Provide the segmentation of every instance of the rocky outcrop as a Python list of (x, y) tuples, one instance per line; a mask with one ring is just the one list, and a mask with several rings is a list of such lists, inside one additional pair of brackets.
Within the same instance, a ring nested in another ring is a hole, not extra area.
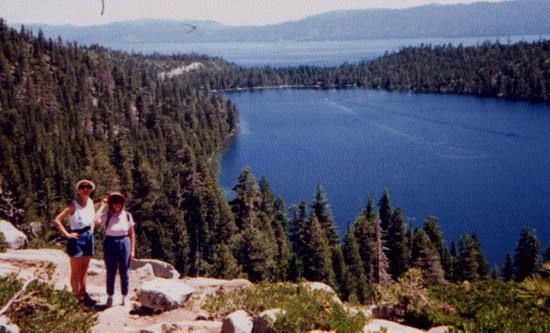
[(10, 322), (9, 318), (8, 318), (5, 316), (0, 316), (0, 333), (19, 333), (20, 331), (18, 326)]
[(52, 249), (28, 249), (24, 250), (9, 250), (4, 253), (0, 253), (0, 263), (5, 263), (22, 268), (27, 272), (34, 274), (43, 280), (52, 283), (56, 289), (60, 290), (65, 288), (70, 289), (69, 284), (70, 271), (69, 258), (63, 251)]
[(303, 286), (308, 289), (315, 291), (321, 291), (326, 292), (334, 296), (331, 298), (338, 304), (343, 304), (343, 303), (340, 299), (336, 293), (333, 288), (326, 284), (321, 282), (304, 282), (299, 285)]
[(0, 220), (0, 231), (4, 236), (7, 243), (7, 247), (11, 249), (19, 249), (23, 248), (27, 245), (28, 241), (27, 236), (22, 232), (16, 228), (9, 222), (4, 220)]
[(155, 276), (158, 277), (168, 279), (178, 279), (180, 276), (179, 272), (171, 265), (167, 263), (160, 260), (152, 259), (134, 259), (131, 263), (131, 269), (134, 270), (139, 269), (149, 264), (152, 268)]
[(135, 299), (142, 307), (158, 311), (166, 311), (175, 309), (184, 306), (186, 302), (193, 293), (194, 289), (181, 280), (169, 279), (156, 278), (145, 282), (137, 288)]
[(224, 319), (222, 327), (222, 333), (251, 333), (253, 326), (253, 322), (251, 318), (248, 313), (243, 310), (239, 310), (230, 314)]
[(128, 329), (124, 332), (133, 333), (185, 333), (190, 332), (213, 333), (217, 333), (221, 331), (222, 324), (221, 322), (205, 321), (179, 321), (175, 322), (164, 322), (149, 326), (144, 328), (138, 329)]

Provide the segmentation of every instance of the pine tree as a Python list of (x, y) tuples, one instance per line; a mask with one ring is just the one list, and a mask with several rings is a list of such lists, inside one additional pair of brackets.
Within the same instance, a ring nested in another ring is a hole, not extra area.
[(489, 273), (489, 265), (487, 260), (482, 250), (481, 246), (477, 237), (475, 233), (471, 235), (474, 245), (476, 254), (477, 252), (478, 269), (478, 273), (481, 279), (482, 278), (487, 277)]
[(550, 262), (550, 245), (545, 251), (543, 257), (543, 261), (546, 262)]
[(517, 281), (522, 281), (527, 277), (537, 271), (539, 262), (538, 254), (541, 247), (537, 236), (534, 230), (525, 226), (522, 228), (515, 252), (514, 263), (514, 276)]
[(241, 231), (250, 225), (254, 225), (258, 226), (257, 215), (260, 202), (260, 190), (250, 168), (246, 167), (240, 173), (237, 184), (231, 189), (235, 192), (236, 198), (230, 202), (234, 214), (236, 223)]
[(441, 284), (445, 283), (444, 271), (442, 267), (438, 252), (434, 245), (430, 240), (423, 228), (415, 231), (414, 236), (412, 259), (413, 265), (421, 270), (426, 281), (432, 284)]
[(397, 208), (393, 214), (389, 227), (387, 236), (388, 242), (387, 241), (388, 251), (389, 269), (394, 280), (396, 280), (400, 275), (408, 270), (410, 262), (410, 251), (407, 236), (407, 232), (405, 224), (405, 220), (401, 208)]
[(312, 214), (311, 220), (308, 222), (307, 231), (305, 235), (304, 252), (302, 259), (304, 270), (304, 276), (307, 280), (324, 282), (332, 286), (335, 286), (335, 277), (332, 266), (331, 253), (328, 241), (315, 214)]
[(382, 236), (382, 229), (379, 221), (373, 221), (374, 225), (374, 246), (373, 275), (373, 282), (377, 284), (384, 285), (388, 285), (391, 281), (391, 277), (388, 272), (389, 266), (388, 260), (386, 256), (387, 249), (385, 246), (385, 242)]
[(443, 237), (443, 234), (439, 226), (437, 217), (433, 216), (429, 216), (424, 223), (424, 230), (431, 241), (434, 245), (440, 257), (442, 266), (446, 273), (445, 277), (449, 278), (450, 262), (450, 256)]
[(344, 287), (346, 294), (346, 299), (353, 299), (354, 297), (361, 303), (366, 303), (368, 299), (368, 287), (363, 265), (360, 254), (359, 245), (356, 239), (355, 234), (352, 228), (349, 228), (344, 239), (344, 246), (343, 248), (344, 256), (348, 269)]
[(336, 281), (335, 289), (339, 294), (344, 285), (347, 268), (344, 259), (338, 233), (333, 219), (333, 215), (325, 192), (321, 185), (318, 185), (314, 193), (314, 199), (311, 208), (312, 213), (318, 218), (321, 228), (324, 232), (329, 244), (331, 255), (331, 259)]
[(376, 214), (375, 207), (375, 199), (373, 194), (369, 192), (367, 206), (365, 210), (365, 215), (367, 219), (371, 219), (375, 218)]
[(451, 243), (449, 254), (449, 259), (450, 263), (449, 270), (447, 273), (448, 275), (448, 279), (452, 282), (456, 282), (457, 280), (458, 255), (456, 244), (453, 240)]
[(274, 256), (275, 258), (276, 250), (270, 240), (264, 232), (254, 225), (247, 225), (246, 228), (234, 237), (234, 251), (237, 259), (248, 279), (254, 282), (265, 281), (270, 281), (274, 279), (275, 263)]
[(506, 256), (506, 257), (504, 265), (501, 270), (501, 275), (503, 280), (505, 281), (509, 281), (513, 279), (514, 277), (514, 267), (512, 257), (509, 253)]
[(221, 243), (215, 251), (214, 249), (213, 267), (212, 272), (214, 276), (221, 277), (227, 279), (238, 278), (242, 273), (241, 268), (238, 263), (230, 249), (228, 245)]
[(379, 202), (379, 214), (380, 224), (382, 228), (382, 232), (385, 233), (387, 232), (392, 216), (392, 207), (389, 192), (387, 188), (385, 188), (383, 194), (383, 195)]
[(463, 280), (474, 281), (479, 278), (479, 256), (477, 252), (477, 247), (471, 235), (465, 234), (461, 236), (458, 247), (458, 256), (456, 270), (456, 280), (459, 281), (465, 281)]

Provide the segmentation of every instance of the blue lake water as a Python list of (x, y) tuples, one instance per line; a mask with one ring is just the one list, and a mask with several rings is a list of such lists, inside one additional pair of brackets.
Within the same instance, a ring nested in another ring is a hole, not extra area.
[(513, 252), (522, 224), (535, 228), (544, 246), (550, 246), (550, 105), (463, 96), (403, 93), (361, 89), (339, 90), (308, 90), (286, 89), (229, 93), (229, 98), (238, 106), (240, 113), (239, 135), (223, 156), (220, 169), (220, 183), (227, 192), (235, 184), (240, 170), (247, 165), (251, 166), (258, 180), (263, 174), (267, 177), (277, 195), (283, 196), (288, 205), (304, 200), (311, 202), (315, 186), (320, 182), (327, 192), (338, 227), (342, 232), (366, 205), (368, 193), (373, 192), (378, 200), (384, 188), (389, 188), (393, 204), (401, 206), (407, 217), (415, 218), (415, 226), (421, 226), (428, 215), (438, 216), (448, 244), (465, 232), (476, 232), (491, 263), (502, 263), (506, 252)]
[(315, 41), (305, 42), (299, 41), (261, 42), (254, 42), (238, 43), (234, 42), (218, 43), (102, 43), (102, 45), (116, 49), (146, 53), (158, 52), (166, 54), (195, 52), (212, 56), (222, 57), (226, 60), (245, 67), (269, 65), (274, 66), (294, 66), (301, 65), (338, 66), (345, 62), (354, 63), (379, 57), (386, 52), (398, 51), (403, 46), (418, 46), (422, 44), (440, 45), (450, 43), (454, 45), (462, 44), (466, 46), (475, 45), (483, 42), (500, 40), (501, 43), (524, 41), (534, 41), (540, 39), (549, 39), (550, 35), (513, 35), (511, 36), (498, 36), (442, 38), (392, 39), (340, 41)]

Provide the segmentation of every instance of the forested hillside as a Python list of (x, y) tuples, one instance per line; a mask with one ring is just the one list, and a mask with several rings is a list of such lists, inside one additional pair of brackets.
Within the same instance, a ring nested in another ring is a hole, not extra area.
[[(131, 209), (139, 221), (140, 255), (158, 257), (177, 263), (179, 269), (191, 272), (199, 270), (189, 262), (203, 249), (210, 249), (227, 239), (225, 233), (233, 227), (234, 223), (224, 198), (210, 170), (210, 161), (235, 129), (237, 120), (236, 108), (226, 99), (202, 92), (184, 80), (159, 81), (156, 76), (164, 68), (198, 59), (194, 57), (142, 57), (107, 51), (100, 48), (84, 48), (60, 41), (47, 40), (40, 34), (36, 38), (26, 31), (16, 32), (0, 22), (0, 168), (5, 198), (10, 195), (16, 207), (24, 210), (20, 222), (29, 222), (35, 219), (50, 222), (74, 194), (74, 182), (83, 177), (92, 179), (99, 185), (95, 197), (100, 197), (108, 191), (119, 189), (129, 194)], [(206, 238), (207, 231), (215, 232), (216, 237)], [(210, 59), (200, 58), (205, 63)]]
[[(373, 195), (348, 230), (337, 231), (327, 195), (320, 185), (315, 189), (311, 203), (302, 202), (287, 209), (285, 202), (271, 190), (267, 178), (258, 182), (249, 168), (244, 169), (233, 187), (234, 195), (228, 203), (211, 170), (217, 153), (236, 130), (238, 114), (231, 102), (211, 90), (274, 84), (289, 84), (331, 86), (359, 85), (392, 88), (402, 85), (412, 89), (429, 91), (435, 84), (430, 78), (444, 80), (446, 87), (480, 89), (478, 77), (468, 77), (473, 73), (497, 73), (507, 66), (522, 69), (514, 86), (542, 73), (547, 85), (548, 62), (540, 59), (548, 56), (549, 42), (512, 46), (488, 46), (466, 49), (448, 47), (408, 49), (371, 63), (334, 69), (303, 68), (291, 69), (241, 69), (217, 59), (194, 56), (129, 55), (96, 47), (85, 47), (33, 36), (25, 30), (18, 32), (0, 22), (0, 174), (1, 178), (0, 213), (24, 230), (33, 219), (49, 223), (73, 194), (75, 180), (85, 177), (97, 182), (96, 199), (113, 189), (128, 193), (130, 210), (138, 222), (138, 257), (153, 257), (172, 262), (183, 274), (228, 277), (244, 276), (253, 281), (309, 280), (322, 281), (334, 287), (344, 300), (366, 303), (388, 296), (386, 289), (401, 278), (419, 277), (430, 286), (443, 286), (455, 282), (483, 280), (489, 278), (520, 281), (542, 270), (541, 245), (534, 231), (528, 228), (522, 229), (514, 257), (509, 255), (503, 268), (491, 270), (475, 234), (465, 234), (448, 248), (436, 217), (427, 217), (423, 225), (412, 228), (405, 220), (406, 214), (390, 200), (389, 191), (385, 190), (377, 204)], [(161, 72), (198, 62), (203, 65), (168, 79)], [(52, 247), (57, 235), (46, 229), (32, 241)], [(408, 314), (397, 300), (388, 317), (401, 318)], [(548, 307), (533, 308), (522, 303), (537, 318), (547, 318)], [(482, 52), (506, 54), (514, 63), (500, 62)], [(467, 66), (463, 73), (454, 67), (457, 62)], [(530, 88), (522, 86), (517, 93), (529, 94)], [(549, 90), (540, 90), (537, 96), (547, 98)], [(447, 73), (437, 70), (436, 64), (448, 69)], [(550, 250), (546, 250), (544, 260), (550, 260)], [(524, 99), (531, 95), (512, 95)], [(458, 91), (471, 94), (475, 90)]]
[(521, 43), (508, 45), (497, 43), (469, 47), (445, 45), (435, 46), (408, 47), (366, 63), (345, 65), (333, 68), (311, 67), (306, 66), (283, 68), (240, 68), (235, 66), (225, 67), (225, 71), (199, 76), (197, 83), (203, 84), (212, 89), (228, 89), (286, 85), (301, 87), (332, 88), (360, 87), (395, 90), (408, 90), (419, 92), (466, 94), (470, 95), (500, 97), (536, 101), (550, 101), (550, 41), (540, 41), (531, 43)]

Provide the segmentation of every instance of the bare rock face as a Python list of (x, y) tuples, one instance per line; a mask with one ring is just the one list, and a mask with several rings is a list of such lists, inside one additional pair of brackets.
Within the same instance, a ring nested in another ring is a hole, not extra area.
[(277, 309), (266, 310), (261, 313), (254, 319), (252, 333), (277, 333), (273, 326), (276, 320), (277, 316), (285, 313), (283, 309), (275, 308)]
[(394, 322), (386, 320), (378, 319), (372, 319), (364, 326), (363, 331), (365, 333), (376, 333), (380, 332), (393, 333), (424, 333), (424, 331), (419, 329), (407, 326)]
[(69, 280), (70, 270), (69, 258), (63, 251), (52, 249), (25, 249), (23, 250), (9, 250), (4, 253), (0, 253), (0, 262), (6, 262), (19, 267), (24, 267), (24, 270), (29, 272), (48, 271), (47, 265), (50, 265), (51, 269), (51, 276), (38, 276), (46, 281), (53, 283), (55, 288), (59, 290), (66, 288), (70, 290)]
[(224, 333), (251, 333), (253, 328), (253, 323), (251, 318), (248, 313), (243, 310), (239, 310), (230, 314), (224, 319), (221, 331)]
[(427, 333), (447, 333), (451, 331), (451, 327), (449, 326), (438, 326), (430, 329)]
[(137, 288), (136, 295), (136, 301), (146, 308), (154, 310), (163, 311), (172, 310), (185, 305), (185, 303), (194, 292), (194, 289), (182, 281), (181, 280), (171, 279), (156, 278), (145, 282)]
[(185, 278), (183, 279), (186, 283), (194, 288), (198, 293), (207, 294), (211, 294), (219, 291), (223, 291), (227, 292), (240, 289), (245, 289), (251, 287), (253, 284), (249, 281), (245, 279), (241, 279), (225, 280), (221, 279), (198, 277), (200, 278)]
[(321, 282), (302, 282), (301, 285), (311, 290), (316, 291), (318, 290), (326, 292), (332, 295), (333, 295), (333, 300), (338, 304), (343, 304), (343, 303), (337, 295), (333, 288), (326, 284)]
[(177, 322), (164, 322), (152, 325), (144, 328), (138, 329), (129, 329), (124, 332), (131, 333), (186, 333), (190, 332), (213, 333), (217, 333), (221, 331), (222, 322), (204, 321), (179, 321)]
[(20, 249), (25, 247), (28, 243), (28, 239), (26, 235), (22, 232), (16, 228), (9, 222), (4, 220), (0, 220), (0, 233), (3, 233), (7, 243), (8, 248), (13, 249)]
[(20, 331), (18, 326), (12, 323), (11, 322), (8, 317), (4, 316), (0, 316), (0, 333), (19, 333)]
[(95, 259), (91, 258), (88, 269), (87, 274), (93, 276), (105, 276), (106, 274), (106, 270), (104, 262), (100, 260)]
[(155, 276), (160, 278), (171, 279), (178, 279), (180, 276), (179, 272), (171, 265), (167, 263), (160, 260), (152, 259), (134, 259), (131, 263), (131, 269), (134, 270), (139, 269), (149, 264), (152, 268)]

